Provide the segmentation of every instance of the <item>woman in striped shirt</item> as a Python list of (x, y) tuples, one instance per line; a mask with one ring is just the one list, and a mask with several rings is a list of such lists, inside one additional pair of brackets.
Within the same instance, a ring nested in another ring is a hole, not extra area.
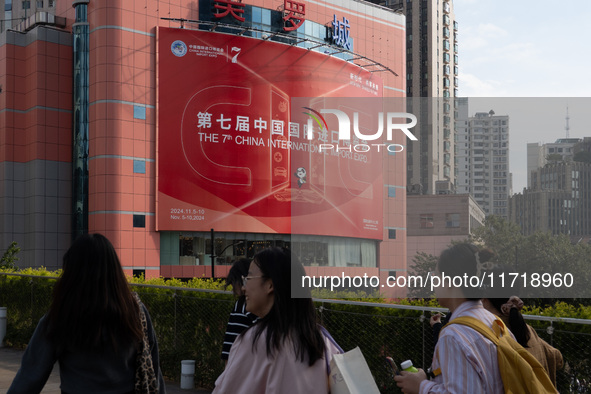
[[(460, 324), (452, 324), (442, 330), (435, 348), (431, 370), (441, 372), (430, 380), (421, 368), (418, 373), (401, 372), (403, 374), (394, 378), (404, 393), (438, 393), (503, 394), (504, 390), (498, 366), (497, 349), (493, 343), (471, 328)], [(486, 310), (475, 291), (467, 286), (454, 286), (447, 278), (481, 275), (483, 264), (494, 255), (488, 250), (480, 250), (472, 244), (464, 243), (456, 245), (442, 252), (433, 276), (441, 279), (441, 286), (435, 289), (440, 305), (449, 309), (452, 313), (451, 321), (462, 316), (468, 316), (481, 320), (491, 328), (496, 317)]]
[(256, 315), (246, 311), (246, 306), (244, 293), (242, 289), (242, 277), (248, 275), (248, 271), (251, 261), (245, 257), (234, 262), (226, 278), (226, 286), (232, 286), (232, 290), (234, 294), (238, 298), (230, 315), (225, 334), (223, 344), (221, 358), (227, 362), (230, 350), (232, 345), (238, 336), (246, 329), (252, 326), (257, 319)]

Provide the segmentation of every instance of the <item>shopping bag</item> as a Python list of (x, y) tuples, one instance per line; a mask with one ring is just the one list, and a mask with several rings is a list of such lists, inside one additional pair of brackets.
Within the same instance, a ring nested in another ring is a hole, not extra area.
[(380, 393), (366, 361), (358, 346), (352, 350), (343, 354), (334, 354), (330, 364), (330, 369), (329, 382), (331, 394), (378, 394)]

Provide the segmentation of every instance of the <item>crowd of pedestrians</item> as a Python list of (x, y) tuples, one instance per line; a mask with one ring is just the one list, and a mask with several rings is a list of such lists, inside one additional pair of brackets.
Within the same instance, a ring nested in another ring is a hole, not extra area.
[[(21, 366), (7, 394), (40, 393), (55, 363), (59, 362), (62, 394), (83, 393), (167, 393), (160, 369), (157, 338), (148, 311), (137, 295), (131, 291), (117, 255), (110, 241), (99, 233), (79, 237), (64, 255), (62, 274), (55, 284), (50, 309), (39, 322), (23, 356)], [(291, 297), (292, 278), (306, 275), (304, 268), (290, 250), (283, 248), (269, 248), (259, 252), (251, 260), (243, 259), (234, 263), (227, 278), (237, 299), (229, 318), (221, 356), (226, 363), (225, 369), (215, 382), (214, 394), (254, 394), (258, 393), (299, 394), (326, 394), (330, 392), (330, 360), (343, 351), (319, 321), (309, 292), (299, 297)], [(555, 393), (556, 371), (564, 364), (560, 352), (541, 339), (521, 316), (523, 301), (515, 296), (507, 299), (479, 296), (468, 289), (449, 285), (436, 288), (438, 303), (449, 310), (446, 316), (438, 314), (431, 317), (435, 346), (432, 364), (428, 371), (403, 372), (393, 377), (403, 393), (505, 393), (509, 383), (500, 365), (506, 361), (499, 358), (501, 346), (492, 334), (514, 341), (519, 349), (524, 349), (532, 355), (525, 357), (533, 368), (543, 369), (541, 380), (551, 382), (546, 388)], [(480, 275), (494, 255), (491, 251), (464, 242), (442, 252), (433, 275)]]

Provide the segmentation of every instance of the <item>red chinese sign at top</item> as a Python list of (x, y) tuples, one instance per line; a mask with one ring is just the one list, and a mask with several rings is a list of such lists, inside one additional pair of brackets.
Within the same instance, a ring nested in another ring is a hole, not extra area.
[[(293, 31), (298, 29), (305, 22), (305, 3), (289, 0), (284, 0), (284, 10), (283, 17), (284, 25), (283, 27), (284, 31)], [(214, 7), (216, 11), (213, 15), (216, 18), (222, 18), (231, 15), (232, 17), (240, 22), (245, 22), (246, 18), (242, 16), (245, 11), (244, 9), (246, 5), (240, 0), (214, 0)]]
[(218, 18), (222, 18), (230, 14), (236, 19), (241, 22), (245, 21), (244, 17), (237, 15), (239, 14), (243, 14), (245, 5), (241, 1), (223, 0), (215, 0), (214, 8), (220, 12), (214, 13), (214, 17)]
[(284, 0), (284, 9), (285, 15), (283, 19), (285, 23), (284, 30), (289, 31), (297, 30), (305, 21), (305, 5), (306, 4), (290, 0)]

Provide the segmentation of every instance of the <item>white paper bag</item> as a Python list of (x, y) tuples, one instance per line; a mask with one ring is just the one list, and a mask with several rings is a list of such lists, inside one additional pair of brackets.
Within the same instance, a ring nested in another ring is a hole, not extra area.
[(352, 350), (343, 354), (334, 354), (330, 364), (331, 371), (329, 377), (331, 394), (380, 394), (377, 386), (365, 359), (358, 346)]

